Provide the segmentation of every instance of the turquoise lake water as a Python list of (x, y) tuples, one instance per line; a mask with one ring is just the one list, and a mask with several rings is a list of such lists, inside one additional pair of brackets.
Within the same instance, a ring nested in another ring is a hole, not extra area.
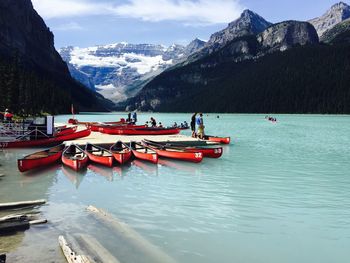
[[(47, 170), (33, 174), (22, 175), (17, 171), (16, 159), (34, 150), (0, 150), (0, 173), (6, 174), (0, 181), (0, 202), (44, 198), (48, 199), (48, 204), (37, 209), (50, 221), (46, 226), (34, 227), (24, 233), (9, 237), (0, 237), (0, 250), (8, 251), (9, 262), (65, 262), (58, 247), (57, 238), (59, 234), (86, 233), (94, 237), (122, 262), (148, 262), (147, 258), (137, 255), (137, 251), (129, 252), (121, 237), (116, 237), (87, 214), (85, 207), (90, 204), (106, 210), (127, 224), (178, 262), (187, 263), (235, 262), (288, 263), (334, 262), (339, 263), (350, 262), (350, 116), (286, 115), (276, 115), (278, 122), (274, 124), (265, 120), (263, 115), (223, 115), (211, 114), (204, 117), (206, 132), (210, 134), (232, 136), (232, 144), (224, 147), (224, 155), (219, 159), (206, 159), (200, 164), (191, 164), (166, 160), (156, 166), (138, 161), (126, 167), (106, 168), (91, 164), (86, 172), (77, 174), (58, 165)], [(152, 114), (159, 121), (166, 125), (191, 119), (189, 114)], [(80, 121), (111, 121), (121, 118), (118, 114), (78, 115)], [(141, 123), (150, 118), (151, 114), (138, 114)], [(66, 122), (70, 116), (58, 116), (55, 121)]]

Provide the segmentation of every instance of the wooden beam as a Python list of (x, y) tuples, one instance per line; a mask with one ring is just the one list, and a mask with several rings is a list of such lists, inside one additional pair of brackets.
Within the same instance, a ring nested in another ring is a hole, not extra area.
[(39, 205), (47, 203), (46, 202), (46, 200), (42, 199), (39, 200), (27, 201), (12, 202), (6, 203), (0, 203), (0, 210), (11, 209), (24, 207), (29, 206)]
[(101, 209), (99, 209), (93, 206), (88, 206), (87, 210), (99, 220), (109, 227), (111, 229), (116, 232), (119, 236), (123, 237), (126, 241), (134, 247), (136, 251), (140, 252), (149, 258), (151, 263), (175, 263), (176, 261), (160, 249), (151, 243), (130, 227), (126, 224), (120, 221), (120, 220)]

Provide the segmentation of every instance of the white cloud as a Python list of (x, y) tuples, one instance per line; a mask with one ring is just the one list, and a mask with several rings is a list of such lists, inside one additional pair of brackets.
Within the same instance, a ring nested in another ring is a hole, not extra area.
[(81, 0), (33, 0), (34, 6), (41, 16), (47, 19), (63, 17), (69, 17), (93, 15), (115, 15), (121, 17), (139, 19), (145, 21), (158, 22), (167, 20), (172, 21), (178, 21), (188, 25), (228, 23), (238, 17), (243, 9), (238, 0), (130, 0), (126, 3), (122, 4), (114, 4), (110, 2)]
[(109, 7), (104, 4), (98, 3), (94, 3), (89, 1), (81, 0), (32, 0), (34, 7), (38, 12), (42, 16), (47, 19), (66, 17), (84, 16), (89, 15), (95, 15), (104, 14), (111, 11), (108, 11)]
[(62, 24), (55, 27), (54, 28), (55, 30), (62, 31), (80, 31), (85, 29), (77, 23), (75, 22), (69, 22), (71, 23)]
[(196, 1), (184, 0), (132, 0), (128, 4), (117, 6), (112, 10), (118, 15), (141, 19), (145, 21), (150, 21), (157, 22), (165, 20), (171, 20), (185, 22), (187, 25), (189, 22), (198, 24), (199, 23), (208, 24), (227, 23), (238, 17), (242, 10), (243, 9), (237, 0), (200, 0)]

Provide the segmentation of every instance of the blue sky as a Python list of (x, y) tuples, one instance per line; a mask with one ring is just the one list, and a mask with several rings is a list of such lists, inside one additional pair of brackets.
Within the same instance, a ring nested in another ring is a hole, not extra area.
[(321, 15), (338, 1), (329, 0), (218, 0), (32, 0), (35, 8), (44, 19), (46, 23), (55, 34), (55, 44), (57, 48), (70, 45), (83, 47), (120, 42), (139, 43), (152, 43), (169, 45), (173, 43), (186, 44), (195, 38), (208, 39), (212, 33), (224, 28), (230, 22), (238, 17), (242, 10), (249, 9), (259, 14), (269, 21), (278, 22), (291, 19), (298, 20), (307, 20)]

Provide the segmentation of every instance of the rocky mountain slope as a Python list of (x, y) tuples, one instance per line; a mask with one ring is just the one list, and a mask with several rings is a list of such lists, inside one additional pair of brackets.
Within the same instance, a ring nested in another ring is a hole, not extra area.
[(332, 28), (339, 23), (349, 18), (350, 18), (350, 6), (347, 4), (343, 2), (339, 2), (331, 7), (325, 14), (320, 17), (309, 20), (309, 21), (316, 29), (318, 33), (322, 40), (322, 35), (328, 30)]
[(202, 48), (206, 42), (196, 39), (187, 46), (173, 45), (166, 47), (161, 45), (145, 44), (137, 44), (119, 43), (108, 45), (85, 48), (71, 47), (62, 48), (60, 51), (62, 58), (68, 63), (71, 75), (77, 80), (100, 93), (105, 97), (116, 102), (122, 101), (136, 94), (149, 79), (175, 64), (185, 59), (191, 54)]
[(34, 114), (42, 111), (69, 112), (71, 103), (73, 103), (82, 110), (103, 110), (106, 108), (101, 104), (105, 103), (104, 99), (84, 87), (71, 78), (66, 64), (62, 59), (54, 47), (54, 37), (41, 18), (34, 9), (30, 0), (0, 0), (0, 61), (2, 66), (0, 69), (1, 76), (0, 83), (0, 88), (1, 98), (0, 105), (5, 105), (13, 111), (26, 111)]
[(350, 33), (349, 35), (350, 29), (350, 19), (348, 19), (338, 24), (332, 28), (324, 32), (324, 34), (322, 36), (321, 41), (327, 43), (336, 43), (334, 42), (350, 43)]
[[(312, 25), (306, 22), (290, 21), (287, 21), (270, 26), (259, 34), (249, 34), (238, 37), (229, 42), (222, 48), (198, 60), (181, 67), (177, 67), (172, 70), (167, 71), (158, 76), (144, 87), (144, 89), (135, 97), (129, 100), (127, 105), (129, 109), (134, 108), (145, 110), (159, 110), (166, 109), (170, 105), (187, 97), (191, 93), (188, 93), (188, 87), (192, 88), (196, 87), (200, 90), (205, 88), (211, 80), (207, 76), (208, 73), (215, 80), (215, 76), (210, 73), (215, 72), (222, 76), (220, 69), (228, 64), (232, 65), (232, 68), (237, 68), (236, 64), (246, 61), (255, 61), (262, 58), (266, 55), (291, 49), (297, 46), (302, 46), (310, 44), (319, 44), (318, 36), (316, 31)], [(230, 73), (225, 69), (227, 81), (229, 80), (234, 72)], [(222, 86), (222, 82), (218, 80), (216, 90)], [(215, 96), (224, 96), (226, 95), (219, 92)], [(256, 74), (253, 70), (250, 74)], [(230, 99), (225, 97), (226, 100)]]

